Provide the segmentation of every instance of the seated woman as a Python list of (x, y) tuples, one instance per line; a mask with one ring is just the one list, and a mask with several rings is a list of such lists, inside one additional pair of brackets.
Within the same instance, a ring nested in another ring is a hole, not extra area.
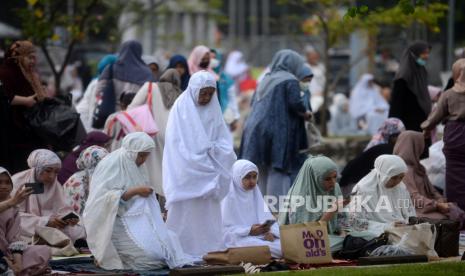
[(356, 184), (365, 176), (370, 173), (374, 165), (376, 158), (384, 154), (392, 154), (395, 143), (398, 136), (405, 128), (402, 122), (396, 118), (388, 118), (379, 129), (378, 133), (374, 135), (364, 152), (363, 152), (355, 158), (348, 162), (341, 173), (341, 178), (339, 182), (343, 193), (345, 195), (349, 194), (355, 184)]
[(405, 130), (405, 126), (401, 120), (397, 118), (392, 117), (385, 120), (381, 126), (376, 134), (374, 134), (372, 138), (366, 147), (365, 151), (375, 146), (383, 144), (389, 144), (394, 145), (399, 134)]
[(76, 162), (77, 167), (79, 171), (73, 174), (63, 185), (64, 192), (66, 197), (66, 202), (68, 206), (71, 206), (76, 213), (82, 215), (89, 192), (89, 185), (94, 171), (97, 165), (103, 158), (109, 154), (107, 150), (99, 146), (91, 146), (81, 152)]
[(83, 214), (84, 224), (89, 235), (87, 240), (89, 248), (100, 266), (105, 269), (122, 269), (145, 270), (163, 267), (167, 265), (171, 268), (185, 265), (192, 262), (192, 258), (184, 253), (179, 243), (178, 237), (167, 229), (162, 219), (159, 204), (148, 181), (146, 167), (143, 165), (154, 146), (153, 138), (142, 132), (129, 133), (123, 140), (121, 148), (111, 153), (99, 163), (93, 175), (90, 186), (89, 196)]
[[(325, 196), (331, 196), (342, 200), (342, 194), (339, 186), (336, 181), (337, 177), (337, 166), (330, 158), (323, 156), (311, 156), (306, 160), (288, 194), (289, 200), (291, 203), (291, 208), (285, 212), (279, 213), (279, 225), (293, 224), (317, 221), (323, 221), (327, 222), (332, 252), (341, 249), (343, 240), (341, 225), (339, 221), (342, 217), (337, 214), (337, 207), (333, 203), (325, 202)], [(292, 206), (292, 202), (297, 202), (291, 197), (305, 197), (305, 204), (302, 206)]]
[(443, 219), (447, 218), (453, 220), (460, 221), (463, 227), (465, 220), (465, 213), (454, 203), (448, 202), (446, 198), (441, 195), (434, 187), (429, 180), (425, 169), (420, 162), (420, 157), (424, 150), (425, 146), (425, 139), (423, 133), (412, 131), (406, 131), (401, 133), (394, 148), (394, 153), (402, 158), (407, 165), (408, 170), (405, 176), (404, 181), (414, 203), (416, 211), (418, 217), (426, 217), (434, 219)]
[(265, 211), (265, 203), (262, 195), (257, 185), (258, 175), (258, 169), (256, 165), (247, 160), (237, 160), (233, 166), (233, 177), (228, 194), (223, 200), (222, 205), (223, 227), (223, 236), (226, 247), (257, 246), (268, 245), (274, 258), (282, 258), (279, 230), (279, 227), (275, 222), (271, 227), (263, 223), (269, 220), (276, 221), (270, 211)]
[[(15, 275), (44, 275), (48, 270), (48, 262), (51, 257), (50, 249), (46, 246), (37, 245), (28, 247), (27, 243), (21, 240), (20, 229), (20, 217), (18, 208), (16, 208), (17, 204), (23, 201), (31, 194), (32, 190), (21, 187), (11, 198), (10, 194), (13, 189), (13, 183), (10, 175), (6, 169), (0, 167), (0, 249), (3, 254), (8, 265)], [(0, 270), (0, 273), (5, 272)]]
[[(384, 232), (385, 228), (401, 224), (407, 224), (409, 217), (416, 216), (415, 210), (411, 202), (408, 190), (402, 181), (407, 171), (407, 166), (404, 161), (400, 157), (393, 155), (380, 155), (375, 162), (374, 169), (367, 175), (359, 181), (353, 189), (353, 192), (359, 200), (358, 202), (363, 202), (368, 196), (370, 199), (364, 209), (362, 205), (358, 209), (354, 209), (351, 215), (355, 222), (363, 222), (364, 227), (356, 230), (362, 231), (365, 230), (374, 234), (372, 236), (378, 236)], [(361, 224), (352, 222), (352, 227), (355, 228)], [(355, 207), (357, 200), (351, 202), (351, 207)], [(383, 207), (389, 207), (389, 209)]]
[(27, 199), (19, 205), (21, 220), (21, 235), (27, 239), (31, 239), (35, 232), (36, 227), (41, 226), (46, 226), (58, 229), (68, 236), (72, 242), (85, 239), (86, 236), (84, 228), (79, 224), (79, 219), (62, 220), (61, 218), (72, 212), (71, 206), (67, 206), (62, 186), (57, 179), (57, 175), (61, 168), (61, 161), (57, 155), (51, 151), (44, 149), (39, 149), (32, 152), (28, 158), (27, 162), (30, 169), (16, 174), (12, 177), (14, 185), (15, 192), (21, 188), (26, 183), (42, 183), (44, 188), (44, 192), (39, 194), (33, 194)]

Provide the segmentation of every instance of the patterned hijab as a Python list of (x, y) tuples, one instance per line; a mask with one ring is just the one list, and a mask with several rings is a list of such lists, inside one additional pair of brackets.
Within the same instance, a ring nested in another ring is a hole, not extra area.
[(107, 150), (99, 146), (90, 146), (81, 152), (76, 162), (77, 167), (79, 171), (75, 173), (64, 183), (63, 188), (66, 195), (67, 205), (71, 206), (76, 213), (82, 214), (89, 191), (89, 186), (94, 171), (100, 161), (109, 154)]
[(384, 122), (378, 130), (378, 132), (374, 135), (364, 151), (365, 151), (377, 145), (384, 144), (388, 144), (391, 137), (398, 135), (405, 130), (405, 127), (401, 120), (393, 117), (384, 121)]
[(97, 165), (108, 153), (108, 152), (105, 148), (98, 146), (91, 146), (82, 151), (79, 157), (76, 162), (77, 168), (82, 171), (82, 170), (86, 170), (90, 172), (90, 174), (91, 174)]
[(28, 166), (36, 171), (36, 175), (40, 174), (41, 173), (47, 168), (52, 167), (57, 168), (61, 168), (62, 163), (58, 156), (53, 152), (49, 150), (43, 149), (37, 149), (39, 150), (34, 150), (29, 156), (27, 160)]
[(30, 54), (35, 53), (35, 47), (30, 41), (24, 40), (22, 41), (17, 41), (12, 44), (6, 54), (4, 58), (11, 60), (18, 65), (23, 75), (30, 84), (34, 92), (39, 99), (45, 98), (47, 94), (42, 85), (38, 74), (34, 68), (28, 68), (26, 59)]

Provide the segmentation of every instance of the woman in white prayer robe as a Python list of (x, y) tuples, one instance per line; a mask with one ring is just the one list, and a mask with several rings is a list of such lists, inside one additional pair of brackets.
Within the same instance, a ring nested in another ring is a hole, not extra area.
[(165, 137), (165, 145), (163, 157), (163, 188), (167, 202), (165, 206), (168, 211), (167, 226), (179, 236), (183, 248), (186, 253), (199, 257), (209, 252), (224, 249), (222, 238), (221, 200), (226, 196), (231, 180), (231, 170), (236, 158), (233, 148), (232, 136), (223, 118), (216, 91), (216, 81), (214, 75), (206, 71), (199, 71), (191, 76), (188, 87), (176, 101), (170, 112)]
[(105, 269), (120, 269), (147, 270), (159, 268), (167, 265), (171, 268), (184, 266), (193, 262), (193, 258), (184, 253), (175, 234), (167, 229), (162, 219), (159, 204), (149, 184), (145, 166), (143, 165), (154, 146), (153, 138), (142, 132), (135, 132), (127, 135), (123, 140), (121, 148), (111, 153), (97, 165), (91, 181), (89, 195), (83, 214), (85, 227), (88, 234), (87, 240), (89, 248), (100, 266)]
[(237, 160), (233, 166), (233, 177), (230, 187), (229, 192), (222, 202), (223, 230), (223, 236), (226, 247), (263, 246), (268, 246), (274, 258), (282, 258), (279, 228), (278, 224), (274, 223), (271, 227), (265, 225), (265, 221), (276, 221), (269, 210), (257, 185), (258, 175), (259, 174), (257, 166), (253, 163), (247, 160)]
[(367, 204), (368, 209), (363, 207), (359, 208), (353, 206), (357, 200), (352, 202), (350, 208), (352, 212), (351, 215), (358, 221), (366, 221), (365, 225), (368, 229), (355, 229), (358, 230), (366, 230), (376, 236), (382, 234), (386, 228), (399, 225), (408, 224), (408, 218), (417, 215), (410, 198), (410, 195), (405, 185), (402, 181), (408, 169), (403, 159), (395, 155), (381, 155), (375, 161), (374, 169), (354, 186), (352, 193), (355, 193), (359, 202), (363, 201), (365, 197), (371, 197)]

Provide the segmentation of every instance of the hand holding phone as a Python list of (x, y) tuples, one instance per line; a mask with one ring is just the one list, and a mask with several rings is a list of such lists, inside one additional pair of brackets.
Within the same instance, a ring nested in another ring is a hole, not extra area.
[(79, 216), (73, 212), (71, 212), (61, 218), (61, 220), (66, 222), (72, 220), (79, 220)]
[(13, 203), (12, 204), (16, 206), (16, 205), (21, 203), (22, 202), (32, 194), (33, 192), (32, 188), (28, 188), (23, 185), (22, 185), (9, 200)]
[(27, 188), (31, 188), (32, 190), (32, 194), (40, 194), (44, 193), (44, 184), (39, 182), (35, 182), (37, 183), (26, 183), (24, 186)]
[(261, 227), (265, 228), (269, 228), (277, 221), (275, 220), (269, 219), (271, 220), (266, 220), (261, 226)]

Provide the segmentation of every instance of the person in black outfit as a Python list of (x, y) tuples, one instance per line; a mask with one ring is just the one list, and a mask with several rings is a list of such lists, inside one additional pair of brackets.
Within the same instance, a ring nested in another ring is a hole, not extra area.
[[(395, 117), (401, 119), (407, 130), (422, 131), (420, 126), (427, 118), (431, 111), (432, 105), (431, 99), (428, 92), (427, 72), (425, 66), (429, 56), (431, 46), (424, 42), (420, 41), (414, 43), (407, 48), (403, 54), (401, 61), (399, 70), (396, 75), (394, 80), (391, 98), (389, 117)], [(431, 140), (429, 138), (426, 142), (425, 152), (421, 157), (427, 157), (428, 152), (427, 150), (431, 144)]]
[(377, 157), (384, 154), (393, 154), (393, 149), (399, 134), (398, 133), (390, 137), (389, 143), (385, 144), (380, 144), (372, 147), (363, 152), (355, 158), (348, 162), (344, 168), (341, 173), (341, 179), (339, 180), (339, 184), (343, 193), (345, 196), (350, 194), (353, 187), (358, 182), (369, 173), (374, 168), (374, 164)]

